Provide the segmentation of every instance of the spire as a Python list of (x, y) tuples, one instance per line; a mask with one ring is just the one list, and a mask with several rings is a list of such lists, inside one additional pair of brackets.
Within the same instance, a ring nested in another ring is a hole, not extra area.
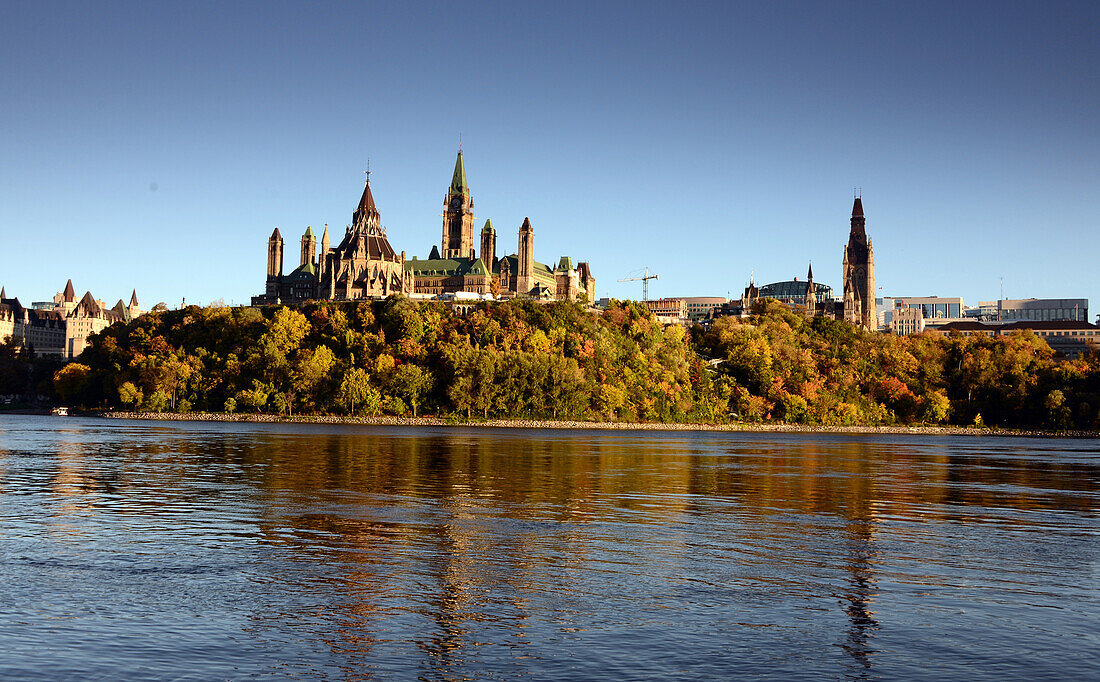
[(449, 194), (458, 194), (469, 195), (469, 189), (464, 168), (463, 158), (463, 154), (460, 148), (458, 153), (451, 185), (450, 184)]
[(269, 240), (272, 240), (277, 241), (282, 239), (279, 231), (277, 227), (276, 227), (273, 232)]
[(528, 217), (525, 217), (523, 224), (522, 224), (520, 229), (523, 230), (529, 230), (533, 229), (530, 222)]
[(380, 219), (380, 215), (376, 207), (374, 199), (372, 194), (368, 176), (358, 207), (353, 215), (353, 224), (357, 224), (363, 219), (375, 217)]
[(134, 289), (130, 301), (130, 307), (136, 308), (140, 307), (139, 306), (138, 300), (136, 296), (136, 289)]
[(0, 288), (0, 300), (4, 299), (6, 298), (6, 294), (5, 290), (1, 285)]
[(67, 282), (66, 286), (64, 290), (63, 297), (64, 302), (75, 302), (75, 290), (72, 283), (71, 278)]
[(304, 235), (304, 237), (312, 237), (314, 236), (312, 231), (311, 226), (307, 226), (307, 229)]
[(483, 228), (482, 233), (495, 233), (495, 230), (492, 225), (491, 220), (487, 219)]
[(859, 242), (865, 248), (867, 244), (867, 239), (865, 229), (866, 220), (864, 214), (861, 198), (861, 196), (857, 196), (854, 201), (851, 220), (850, 243), (854, 240)]
[(813, 277), (812, 268), (812, 262), (811, 262), (808, 269), (807, 280), (812, 281)]

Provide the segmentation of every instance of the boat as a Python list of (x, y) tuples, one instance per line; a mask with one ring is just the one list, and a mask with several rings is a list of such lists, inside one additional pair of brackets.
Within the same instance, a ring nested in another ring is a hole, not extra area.
[(69, 412), (67, 407), (55, 407), (51, 412), (52, 415), (57, 416), (69, 416)]

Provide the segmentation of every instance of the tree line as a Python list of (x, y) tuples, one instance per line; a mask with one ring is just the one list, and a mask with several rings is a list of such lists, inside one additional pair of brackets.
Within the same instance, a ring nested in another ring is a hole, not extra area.
[(1100, 358), (1094, 352), (1079, 360), (1059, 359), (1044, 340), (1028, 330), (998, 337), (924, 334), (904, 336), (866, 332), (845, 322), (827, 318), (806, 319), (773, 300), (757, 307), (755, 316), (743, 322), (732, 318), (719, 319), (709, 330), (697, 334), (696, 348), (719, 363), (719, 392), (729, 393), (729, 403), (737, 418), (831, 425), (938, 424), (1097, 429), (1100, 404)]
[(433, 414), (466, 418), (512, 418), (670, 422), (774, 421), (827, 425), (943, 424), (1095, 429), (1100, 407), (1100, 359), (1094, 353), (1080, 360), (1058, 359), (1044, 341), (1028, 331), (997, 338), (923, 335), (903, 337), (867, 332), (844, 322), (825, 318), (807, 319), (775, 301), (762, 302), (749, 319), (721, 318), (709, 328), (662, 327), (644, 306), (614, 301), (606, 310), (593, 311), (573, 302), (514, 301), (482, 304), (463, 316), (439, 302), (420, 302), (397, 296), (382, 301), (310, 303), (299, 307), (230, 308), (213, 307), (154, 312), (94, 335), (80, 359), (57, 370), (52, 384), (61, 401), (89, 407), (153, 411), (265, 412), (286, 414), (407, 415)]
[(663, 421), (715, 421), (725, 417), (725, 406), (717, 400), (704, 364), (693, 351), (682, 327), (663, 328), (643, 306), (620, 302), (597, 314), (576, 303), (519, 301), (481, 306), (466, 315), (453, 314), (445, 304), (392, 297), (384, 301), (351, 303), (323, 302), (294, 307), (236, 308), (189, 308), (147, 314), (130, 323), (115, 325), (94, 336), (79, 361), (65, 366), (54, 378), (61, 399), (89, 406), (158, 411), (272, 412), (285, 414), (418, 415), (426, 412), (472, 418), (502, 417)]

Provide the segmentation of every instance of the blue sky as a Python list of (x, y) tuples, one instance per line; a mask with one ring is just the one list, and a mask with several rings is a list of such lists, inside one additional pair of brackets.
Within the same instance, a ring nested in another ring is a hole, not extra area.
[(498, 253), (515, 252), (516, 231), (526, 215), (534, 225), (536, 259), (553, 263), (562, 255), (592, 262), (599, 296), (640, 297), (640, 285), (616, 282), (646, 266), (661, 274), (651, 296), (739, 294), (753, 270), (759, 283), (803, 276), (811, 260), (817, 280), (838, 287), (854, 186), (861, 186), (881, 294), (963, 296), (968, 304), (998, 298), (1002, 276), (1007, 297), (1089, 297), (1091, 313), (1100, 312), (1096, 265), (1100, 244), (1100, 3), (565, 3), (433, 4), (179, 3), (6, 3), (0, 11), (0, 237), (5, 248), (0, 284), (24, 302), (49, 298), (70, 278), (110, 304), (137, 288), (141, 302), (245, 302), (263, 289), (266, 239), (276, 225), (287, 239), (287, 271), (306, 225), (341, 230), (351, 219), (369, 157), (375, 196), (394, 248), (424, 257), (440, 239), (442, 203), (461, 133), (478, 224), (490, 217), (498, 231)]

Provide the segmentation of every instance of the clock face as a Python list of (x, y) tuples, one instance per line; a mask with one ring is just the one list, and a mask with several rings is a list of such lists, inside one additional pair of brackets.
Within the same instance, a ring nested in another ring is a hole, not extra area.
[(460, 196), (454, 196), (451, 201), (451, 208), (456, 209), (461, 208), (462, 200)]

